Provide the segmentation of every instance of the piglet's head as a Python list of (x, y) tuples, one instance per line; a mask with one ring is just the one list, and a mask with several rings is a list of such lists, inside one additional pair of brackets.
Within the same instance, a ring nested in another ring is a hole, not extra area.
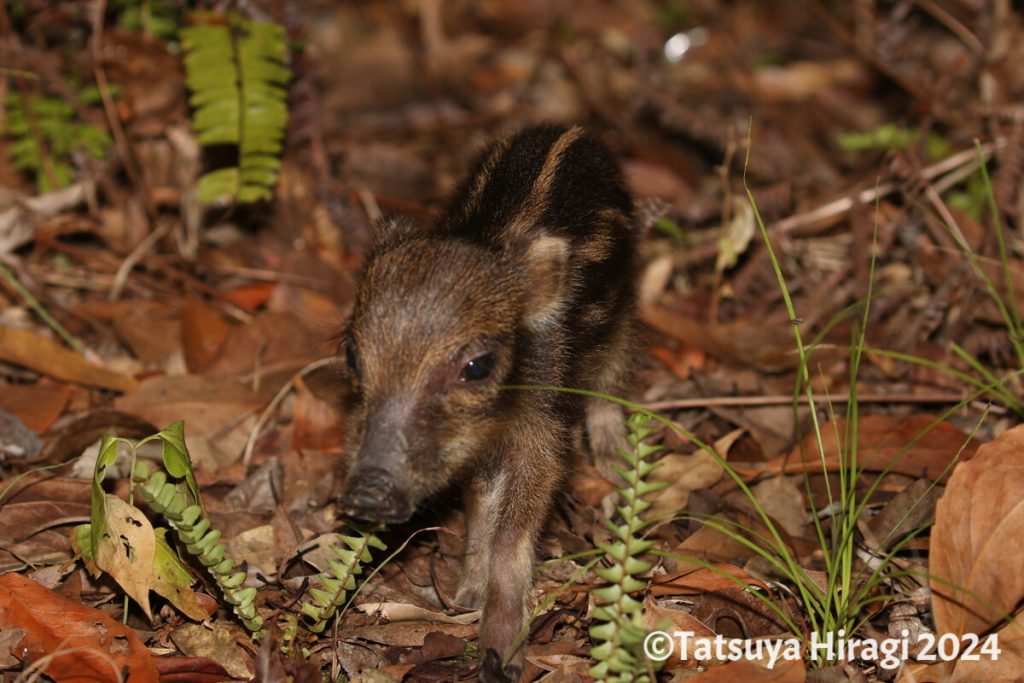
[(346, 413), (346, 449), (351, 459), (340, 503), (341, 512), (358, 519), (396, 524), (408, 520), (422, 501), (453, 484), (495, 447), (496, 436), (515, 415), (515, 392), (500, 390), (500, 386), (523, 378), (522, 368), (537, 360), (524, 357), (523, 336), (557, 321), (557, 311), (565, 298), (568, 245), (563, 239), (547, 237), (499, 250), (449, 238), (414, 236), (380, 248), (371, 256), (359, 288), (353, 313), (342, 343), (349, 397)]

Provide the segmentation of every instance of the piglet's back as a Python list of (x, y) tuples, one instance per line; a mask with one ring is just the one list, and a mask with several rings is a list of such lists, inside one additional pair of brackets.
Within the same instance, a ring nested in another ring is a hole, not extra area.
[(491, 145), (478, 159), (466, 180), (457, 190), (437, 225), (437, 232), (500, 250), (514, 250), (516, 246), (549, 235), (567, 240), (570, 246), (570, 288), (564, 323), (576, 339), (602, 339), (631, 316), (634, 274), (633, 206), (619, 167), (605, 147), (578, 127), (548, 126), (533, 127)]

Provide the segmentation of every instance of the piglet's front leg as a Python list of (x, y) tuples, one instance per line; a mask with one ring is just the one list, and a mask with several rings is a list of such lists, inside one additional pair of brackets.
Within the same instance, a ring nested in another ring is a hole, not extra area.
[(498, 455), (501, 465), (499, 473), (492, 480), (493, 489), (488, 497), (498, 504), (483, 507), (491, 518), (485, 521), (490, 530), (487, 577), (480, 635), (481, 666), (479, 679), (486, 683), (517, 681), (521, 673), (525, 654), (525, 627), (529, 615), (535, 547), (564, 474), (564, 456), (568, 436), (544, 419), (516, 430)]

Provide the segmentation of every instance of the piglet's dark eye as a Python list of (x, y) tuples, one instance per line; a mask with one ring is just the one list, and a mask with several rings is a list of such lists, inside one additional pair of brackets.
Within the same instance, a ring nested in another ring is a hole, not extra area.
[(358, 365), (356, 352), (354, 344), (350, 341), (346, 341), (345, 344), (345, 350), (346, 360), (349, 370), (356, 375), (358, 372)]
[(490, 376), (495, 364), (495, 357), (493, 353), (488, 352), (475, 357), (467, 363), (462, 369), (460, 375), (460, 380), (464, 382), (470, 382), (483, 380)]

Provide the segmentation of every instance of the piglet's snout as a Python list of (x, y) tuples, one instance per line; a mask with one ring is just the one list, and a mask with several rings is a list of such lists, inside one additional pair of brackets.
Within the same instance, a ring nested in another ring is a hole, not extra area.
[(392, 523), (400, 523), (408, 520), (414, 511), (408, 502), (408, 496), (401, 491), (389, 472), (381, 468), (371, 467), (360, 472), (350, 481), (348, 489), (342, 498), (341, 506), (345, 514), (357, 519), (373, 522)]

